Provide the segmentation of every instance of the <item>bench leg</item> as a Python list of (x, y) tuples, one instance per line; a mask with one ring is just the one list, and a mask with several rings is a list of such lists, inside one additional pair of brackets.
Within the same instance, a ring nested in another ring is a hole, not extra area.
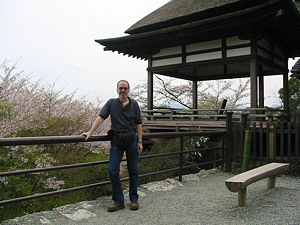
[(267, 189), (270, 189), (275, 187), (276, 180), (276, 176), (271, 176), (273, 177), (269, 177), (268, 180)]
[(238, 192), (238, 206), (246, 206), (246, 195), (247, 193), (246, 188), (244, 188), (239, 191)]

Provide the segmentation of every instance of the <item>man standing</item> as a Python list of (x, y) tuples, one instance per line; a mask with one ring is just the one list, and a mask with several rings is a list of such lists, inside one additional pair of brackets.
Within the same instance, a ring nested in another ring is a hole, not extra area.
[(128, 97), (130, 90), (130, 84), (125, 80), (120, 80), (117, 84), (117, 92), (119, 97), (108, 100), (102, 109), (99, 116), (97, 117), (89, 131), (81, 135), (86, 136), (85, 140), (87, 140), (92, 134), (110, 114), (111, 118), (111, 128), (113, 135), (111, 142), (109, 161), (109, 172), (112, 189), (112, 198), (115, 203), (107, 208), (110, 213), (125, 208), (124, 201), (124, 197), (119, 175), (120, 169), (120, 164), (125, 150), (126, 153), (127, 165), (129, 176), (129, 195), (131, 203), (129, 208), (132, 210), (138, 210), (139, 207), (137, 190), (138, 182), (138, 168), (137, 170), (138, 154), (142, 153), (143, 148), (142, 141), (142, 122), (140, 110), (138, 103), (135, 100)]

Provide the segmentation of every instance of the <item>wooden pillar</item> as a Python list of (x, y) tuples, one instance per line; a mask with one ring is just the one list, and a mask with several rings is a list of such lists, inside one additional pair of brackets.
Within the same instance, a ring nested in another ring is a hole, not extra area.
[[(147, 92), (147, 109), (149, 110), (153, 110), (153, 73), (148, 71), (148, 75)], [(148, 59), (148, 68), (151, 68), (152, 66), (152, 60), (150, 56)]]
[(252, 58), (250, 62), (250, 88), (251, 104), (251, 108), (257, 108), (257, 77), (258, 71), (257, 60), (256, 58)]
[(233, 112), (227, 112), (226, 115), (226, 136), (227, 140), (226, 141), (225, 158), (224, 160), (225, 164), (225, 171), (231, 171), (232, 169), (232, 162), (233, 144), (233, 124), (232, 122)]
[(286, 70), (283, 74), (283, 87), (284, 101), (283, 99), (284, 106), (284, 110), (288, 111), (289, 107), (289, 92), (288, 77), (288, 71)]
[(198, 95), (197, 91), (198, 93), (198, 88), (197, 81), (193, 81), (193, 109), (197, 109), (198, 107)]
[(264, 77), (262, 73), (262, 65), (259, 65), (258, 67), (259, 83), (259, 108), (264, 108)]
[[(257, 52), (257, 41), (256, 37), (255, 37), (251, 39), (251, 53), (252, 57), (250, 60), (250, 99), (251, 97), (250, 103), (250, 107), (253, 108), (257, 108), (257, 83), (258, 71)], [(257, 112), (252, 112), (255, 113)]]

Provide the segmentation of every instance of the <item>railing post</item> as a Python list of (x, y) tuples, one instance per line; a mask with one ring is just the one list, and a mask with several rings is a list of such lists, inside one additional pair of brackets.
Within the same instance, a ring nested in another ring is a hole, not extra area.
[(180, 137), (180, 148), (179, 163), (179, 168), (180, 166), (179, 175), (179, 181), (182, 182), (183, 165), (183, 142), (184, 138), (182, 137)]
[(231, 171), (232, 169), (232, 154), (233, 144), (232, 123), (233, 125), (232, 120), (233, 112), (227, 112), (226, 115), (226, 135), (227, 139), (226, 141), (225, 156), (225, 160), (224, 158), (225, 164), (225, 171)]
[(300, 134), (299, 130), (300, 126), (299, 124), (296, 124), (295, 131), (295, 167), (296, 171), (300, 172), (298, 171), (300, 171), (299, 166), (299, 156), (300, 152), (299, 143), (299, 135), (300, 137), (299, 132)]
[(242, 128), (245, 129), (246, 129), (247, 125), (247, 123), (248, 113), (242, 113), (241, 118)]
[(248, 114), (249, 113), (242, 113), (241, 119), (240, 134), (240, 145), (237, 146), (236, 153), (234, 154), (238, 155), (240, 154), (242, 156), (244, 152), (245, 136), (247, 128)]

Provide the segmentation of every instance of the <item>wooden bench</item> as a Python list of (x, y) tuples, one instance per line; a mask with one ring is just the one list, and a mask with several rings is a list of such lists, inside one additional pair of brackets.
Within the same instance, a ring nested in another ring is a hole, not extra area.
[(268, 180), (267, 189), (271, 189), (271, 188), (275, 187), (276, 177), (276, 176), (280, 176), (282, 174), (288, 169), (289, 165), (288, 163), (271, 163), (266, 165), (265, 165), (237, 175), (225, 181), (225, 184), (228, 189), (232, 192), (238, 192), (238, 206), (246, 206), (246, 189), (248, 185), (255, 182), (265, 178), (269, 178)]

